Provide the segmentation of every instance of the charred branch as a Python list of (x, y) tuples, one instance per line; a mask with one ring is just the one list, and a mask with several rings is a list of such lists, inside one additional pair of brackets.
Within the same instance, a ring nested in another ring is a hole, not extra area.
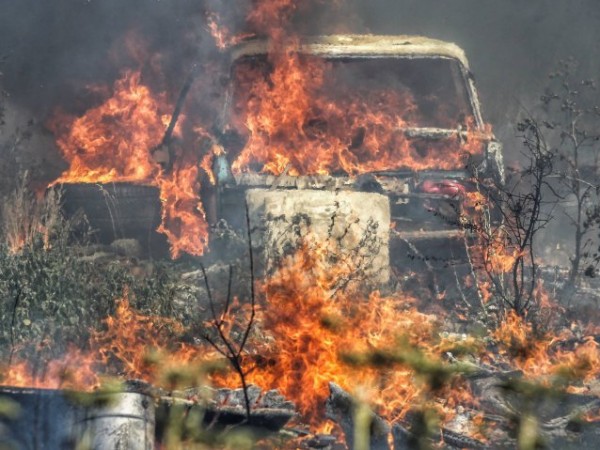
[[(358, 430), (369, 434), (369, 449), (374, 450), (386, 450), (390, 449), (388, 437), (391, 431), (395, 450), (421, 448), (423, 438), (430, 445), (441, 438), (444, 443), (454, 448), (471, 449), (485, 449), (490, 448), (481, 442), (450, 430), (441, 428), (438, 436), (429, 436), (424, 429), (420, 430), (418, 413), (410, 413), (408, 418), (391, 426), (378, 415), (369, 410), (367, 415), (369, 424), (366, 430)], [(327, 417), (333, 420), (341, 426), (344, 432), (348, 448), (355, 448), (355, 439), (357, 435), (357, 425), (356, 421), (357, 411), (361, 406), (356, 399), (346, 392), (339, 386), (334, 383), (329, 383), (330, 393), (326, 403), (326, 409)]]
[(226, 300), (221, 313), (217, 313), (215, 303), (209, 283), (205, 268), (201, 265), (202, 272), (212, 317), (212, 325), (217, 334), (218, 340), (207, 334), (202, 335), (204, 339), (217, 351), (227, 359), (238, 376), (242, 385), (245, 402), (246, 416), (250, 421), (251, 409), (251, 402), (248, 391), (248, 384), (246, 378), (248, 372), (243, 368), (243, 354), (251, 331), (254, 323), (256, 312), (256, 307), (254, 271), (254, 260), (248, 208), (246, 206), (246, 218), (248, 234), (249, 261), (250, 267), (250, 315), (243, 330), (241, 340), (237, 344), (230, 332), (225, 330), (226, 321), (235, 319), (232, 314), (231, 310), (233, 270), (233, 266), (229, 266), (229, 271)]

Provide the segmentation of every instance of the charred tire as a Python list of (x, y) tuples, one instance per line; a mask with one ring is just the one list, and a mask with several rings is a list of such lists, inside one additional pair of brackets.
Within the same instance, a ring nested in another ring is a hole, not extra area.
[(83, 212), (99, 243), (108, 244), (118, 239), (137, 239), (150, 254), (163, 254), (166, 243), (165, 236), (156, 232), (161, 220), (161, 205), (158, 187), (125, 183), (95, 184), (91, 183), (61, 184), (63, 195), (63, 210), (67, 217), (73, 217)]

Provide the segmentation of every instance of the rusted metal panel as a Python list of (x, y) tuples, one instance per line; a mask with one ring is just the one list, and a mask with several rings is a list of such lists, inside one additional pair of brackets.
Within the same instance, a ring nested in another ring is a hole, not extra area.
[[(374, 35), (370, 34), (364, 35), (337, 35), (305, 37), (301, 39), (296, 48), (301, 52), (328, 57), (367, 56), (402, 56), (406, 57), (417, 56), (443, 57), (457, 59), (468, 69), (469, 65), (463, 50), (455, 44), (421, 36), (399, 35)], [(269, 43), (265, 40), (252, 40), (239, 45), (232, 53), (233, 60), (243, 56), (249, 56), (268, 53)]]
[(87, 448), (95, 450), (113, 449), (134, 450), (153, 450), (155, 443), (155, 435), (154, 404), (150, 397), (144, 394), (128, 392), (109, 394), (90, 394), (50, 389), (36, 389), (1, 387), (0, 392), (0, 400), (9, 401), (16, 406), (15, 416), (11, 417), (0, 417), (0, 448), (9, 448), (17, 450), (52, 450), (64, 448)]

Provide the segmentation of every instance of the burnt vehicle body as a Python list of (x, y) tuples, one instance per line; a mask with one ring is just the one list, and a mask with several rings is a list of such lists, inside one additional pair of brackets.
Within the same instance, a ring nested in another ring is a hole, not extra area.
[[(257, 78), (269, 79), (274, 68), (270, 60), (271, 45), (263, 40), (249, 41), (238, 46), (232, 53), (232, 74), (222, 119), (222, 146), (227, 154), (216, 158), (213, 170), (216, 176), (217, 194), (207, 212), (211, 220), (223, 218), (235, 227), (243, 227), (244, 219), (239, 212), (244, 210), (242, 193), (249, 188), (288, 189), (321, 189), (377, 192), (389, 196), (394, 239), (391, 252), (427, 258), (418, 247), (425, 242), (428, 249), (439, 248), (431, 242), (443, 243), (464, 236), (464, 231), (455, 223), (465, 193), (472, 189), (473, 169), (478, 176), (499, 184), (503, 182), (502, 148), (484, 123), (476, 90), (464, 52), (454, 44), (422, 37), (404, 36), (338, 35), (302, 39), (292, 51), (301, 57), (327, 61), (327, 74), (320, 93), (331, 96), (351, 114), (357, 114), (352, 103), (346, 103), (348, 96), (359, 95), (379, 108), (390, 110), (395, 104), (387, 100), (396, 92), (410, 92), (409, 101), (397, 103), (408, 107), (398, 113), (399, 118), (390, 138), (386, 135), (387, 145), (401, 144), (411, 149), (395, 158), (393, 148), (380, 158), (379, 150), (366, 153), (367, 140), (378, 132), (375, 122), (379, 116), (365, 119), (365, 126), (352, 126), (345, 130), (336, 129), (336, 123), (346, 119), (342, 116), (324, 119), (317, 114), (301, 125), (300, 134), (309, 144), (331, 131), (337, 141), (347, 131), (347, 146), (337, 157), (338, 165), (317, 166), (309, 160), (297, 161), (290, 157), (287, 166), (275, 171), (258, 158), (246, 157), (247, 165), (235, 164), (244, 157), (250, 137), (244, 133), (245, 117), (236, 96), (239, 90), (244, 96), (252, 87), (252, 77), (245, 75), (242, 82), (237, 73), (254, 73)], [(344, 162), (341, 155), (351, 155)], [(473, 153), (464, 150), (478, 148)], [(228, 167), (233, 162), (233, 173)]]

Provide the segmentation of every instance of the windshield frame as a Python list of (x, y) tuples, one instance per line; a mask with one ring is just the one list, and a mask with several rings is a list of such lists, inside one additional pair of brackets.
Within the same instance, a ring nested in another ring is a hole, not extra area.
[[(391, 54), (386, 52), (380, 53), (373, 52), (369, 54), (346, 52), (333, 52), (305, 51), (301, 48), (296, 52), (304, 55), (320, 57), (325, 60), (348, 59), (427, 59), (438, 60), (442, 59), (452, 61), (451, 68), (458, 68), (459, 72), (455, 78), (455, 82), (461, 81), (466, 94), (472, 115), (475, 121), (475, 130), (485, 133), (485, 124), (482, 117), (480, 104), (472, 73), (460, 58), (445, 55), (427, 54)], [(224, 129), (228, 121), (232, 106), (235, 89), (235, 79), (233, 73), (238, 62), (247, 58), (254, 58), (259, 57), (268, 58), (269, 52), (259, 52), (257, 53), (238, 53), (230, 64), (228, 84), (219, 121), (220, 128)], [(429, 138), (434, 134), (452, 134), (463, 131), (460, 127), (455, 128), (429, 127), (406, 127), (402, 129), (414, 135)], [(437, 129), (437, 133), (430, 132)]]

